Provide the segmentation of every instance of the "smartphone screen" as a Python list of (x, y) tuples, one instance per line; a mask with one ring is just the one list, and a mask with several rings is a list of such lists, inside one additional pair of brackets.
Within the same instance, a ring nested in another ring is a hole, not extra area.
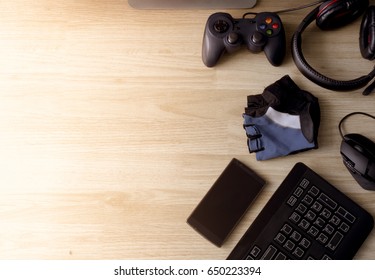
[(246, 212), (249, 207), (263, 188), (265, 181), (261, 178), (253, 171), (248, 167), (234, 157), (231, 161), (187, 219), (187, 223), (191, 226), (198, 232), (218, 247), (221, 247), (224, 242)]

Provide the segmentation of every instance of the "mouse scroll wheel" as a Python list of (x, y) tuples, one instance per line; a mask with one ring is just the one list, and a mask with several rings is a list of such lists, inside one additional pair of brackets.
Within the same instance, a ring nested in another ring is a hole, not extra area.
[(364, 151), (362, 147), (358, 145), (354, 145), (354, 148), (358, 151), (362, 153), (364, 152), (362, 151)]

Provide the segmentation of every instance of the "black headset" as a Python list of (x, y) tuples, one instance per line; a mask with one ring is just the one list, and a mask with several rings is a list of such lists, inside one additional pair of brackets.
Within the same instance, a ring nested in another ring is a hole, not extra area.
[[(340, 27), (353, 21), (365, 12), (361, 25), (359, 45), (362, 56), (367, 59), (372, 60), (375, 58), (375, 6), (369, 6), (369, 0), (330, 0), (322, 3), (308, 14), (301, 23), (293, 35), (292, 40), (292, 56), (297, 67), (303, 75), (313, 82), (327, 89), (338, 91), (348, 91), (358, 89), (367, 85), (375, 76), (375, 68), (368, 74), (352, 80), (336, 80), (323, 75), (311, 67), (306, 60), (302, 52), (302, 32), (315, 20), (318, 27), (323, 30), (328, 30)], [(375, 89), (375, 82), (364, 90), (363, 94), (367, 95)]]

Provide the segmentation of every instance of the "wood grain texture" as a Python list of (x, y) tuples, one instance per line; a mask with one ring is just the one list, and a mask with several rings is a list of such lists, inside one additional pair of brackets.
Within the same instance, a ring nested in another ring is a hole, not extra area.
[[(251, 222), (295, 163), (301, 160), (355, 200), (375, 216), (375, 193), (362, 190), (343, 166), (339, 152), (340, 137), (337, 128), (339, 120), (348, 113), (359, 110), (375, 114), (375, 96), (363, 97), (360, 91), (337, 93), (320, 88), (303, 77), (295, 67), (290, 54), (290, 37), (306, 11), (282, 15), (287, 35), (287, 55), (281, 67), (271, 67), (263, 53), (251, 54), (245, 49), (222, 58), (216, 68), (207, 69), (200, 60), (204, 26), (209, 15), (216, 11), (141, 11), (130, 8), (125, 0), (35, 1), (0, 1), (0, 259), (225, 259)], [(318, 150), (257, 163), (254, 155), (248, 154), (242, 120), (247, 95), (261, 93), (264, 88), (286, 74), (290, 75), (297, 84), (319, 98), (322, 114)], [(233, 157), (242, 161), (268, 181), (264, 191), (222, 248), (217, 248), (205, 240), (186, 224), (187, 217)], [(347, 79), (367, 74), (374, 64), (361, 58), (358, 47), (359, 21), (338, 31), (323, 33), (312, 26), (305, 32), (304, 47), (306, 56), (317, 69), (337, 78)], [(345, 124), (344, 130), (363, 133), (375, 140), (372, 120), (354, 117)], [(375, 259), (375, 236), (373, 232), (355, 258), (361, 259)], [(285, 7), (270, 0), (261, 0), (254, 11), (278, 10)], [(231, 10), (233, 17), (240, 17), (245, 11)], [(288, 7), (299, 2), (289, 0)]]

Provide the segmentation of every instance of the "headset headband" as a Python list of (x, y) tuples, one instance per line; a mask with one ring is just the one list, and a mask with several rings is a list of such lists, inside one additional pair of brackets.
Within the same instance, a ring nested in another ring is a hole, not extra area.
[[(345, 81), (332, 79), (320, 73), (311, 67), (306, 60), (303, 55), (302, 50), (302, 34), (305, 29), (315, 20), (319, 12), (319, 7), (317, 7), (306, 16), (298, 27), (292, 38), (292, 55), (295, 63), (297, 67), (304, 76), (313, 82), (327, 89), (338, 91), (348, 91), (358, 89), (363, 87), (367, 85), (375, 76), (375, 68), (368, 74), (352, 80), (347, 80)], [(363, 93), (364, 95), (368, 95), (372, 90), (375, 86), (375, 83), (369, 86)]]

